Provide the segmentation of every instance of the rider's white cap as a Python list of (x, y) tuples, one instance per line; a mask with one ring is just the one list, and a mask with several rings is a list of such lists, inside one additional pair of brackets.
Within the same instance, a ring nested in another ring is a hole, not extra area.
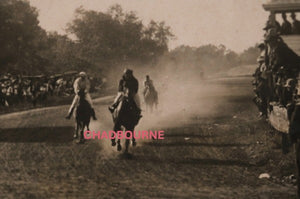
[(79, 76), (84, 77), (88, 76), (87, 75), (85, 71), (84, 73), (83, 71), (79, 73)]

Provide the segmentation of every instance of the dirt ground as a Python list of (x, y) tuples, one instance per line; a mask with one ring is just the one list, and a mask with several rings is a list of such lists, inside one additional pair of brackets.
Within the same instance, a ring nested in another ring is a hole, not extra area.
[[(257, 117), (258, 111), (251, 101), (253, 97), (250, 78), (228, 78), (206, 81), (201, 86), (202, 90), (194, 90), (193, 102), (188, 100), (184, 107), (179, 104), (172, 104), (173, 110), (167, 110), (169, 101), (160, 104), (161, 111), (157, 111), (151, 114), (144, 112), (143, 117), (137, 129), (146, 130), (165, 130), (165, 140), (138, 141), (137, 147), (131, 149), (132, 157), (128, 159), (112, 148), (108, 140), (90, 140), (82, 145), (76, 144), (72, 139), (74, 121), (67, 121), (63, 118), (69, 106), (54, 107), (10, 114), (0, 116), (0, 198), (117, 198), (210, 198), (214, 199), (221, 198), (231, 199), (238, 198), (268, 198), (273, 199), (296, 198), (296, 185), (293, 177), (296, 173), (294, 152), (284, 155), (281, 150), (280, 143), (280, 136), (273, 131), (264, 120)], [(98, 130), (110, 130), (112, 126), (111, 116), (107, 110), (107, 105), (112, 98), (106, 98), (95, 103), (98, 120), (91, 123), (91, 129)], [(263, 179), (258, 179), (261, 173), (267, 173), (272, 177)]]

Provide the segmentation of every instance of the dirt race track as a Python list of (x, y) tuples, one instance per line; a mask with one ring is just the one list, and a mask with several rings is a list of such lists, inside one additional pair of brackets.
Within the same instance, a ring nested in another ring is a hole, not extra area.
[[(253, 95), (249, 78), (229, 78), (203, 82), (202, 89), (195, 91), (194, 101), (183, 105), (173, 104), (173, 110), (167, 110), (167, 103), (160, 104), (162, 111), (151, 114), (143, 112), (143, 117), (137, 129), (144, 130), (165, 130), (165, 140), (139, 141), (136, 147), (131, 150), (132, 158), (127, 159), (110, 146), (110, 142), (106, 140), (90, 140), (81, 146), (72, 141), (73, 131), (73, 121), (68, 121), (63, 118), (67, 110), (68, 106), (54, 107), (0, 116), (0, 198), (117, 198), (210, 198), (214, 199), (221, 198), (268, 198), (273, 199), (296, 198), (296, 190), (295, 181), (291, 175), (295, 175), (295, 164), (293, 151), (285, 156), (281, 152), (279, 136), (273, 133), (266, 122), (257, 117), (258, 113), (251, 100)], [(91, 123), (91, 130), (110, 130), (112, 126), (111, 116), (107, 110), (107, 105), (112, 98), (108, 97), (97, 101), (95, 106), (99, 120)], [(271, 177), (267, 179), (259, 179), (260, 173), (268, 173)], [(211, 89), (206, 89), (208, 85)]]

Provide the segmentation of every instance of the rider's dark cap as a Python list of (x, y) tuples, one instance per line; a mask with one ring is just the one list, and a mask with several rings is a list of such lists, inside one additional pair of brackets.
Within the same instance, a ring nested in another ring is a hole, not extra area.
[(125, 69), (124, 72), (124, 74), (133, 74), (133, 71), (130, 69)]

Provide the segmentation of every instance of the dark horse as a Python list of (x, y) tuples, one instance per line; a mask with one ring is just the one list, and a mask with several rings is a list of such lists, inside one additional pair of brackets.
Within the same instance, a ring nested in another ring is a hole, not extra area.
[(75, 116), (76, 124), (74, 136), (75, 139), (78, 138), (78, 132), (80, 132), (80, 138), (79, 143), (84, 143), (84, 135), (83, 135), (85, 127), (86, 127), (88, 131), (89, 129), (90, 118), (92, 117), (92, 110), (90, 104), (86, 101), (85, 97), (85, 93), (84, 90), (80, 90), (78, 93), (79, 97), (79, 102), (75, 110)]
[[(132, 133), (133, 134), (135, 126), (137, 125), (140, 119), (140, 111), (137, 107), (132, 97), (124, 96), (122, 96), (119, 103), (117, 107), (112, 114), (114, 125), (114, 130), (115, 132), (124, 130), (127, 131), (131, 131)], [(130, 141), (129, 139), (126, 139), (125, 146), (125, 153), (129, 153), (128, 152)], [(120, 139), (118, 139), (117, 142), (117, 150), (119, 151), (123, 150), (120, 143)], [(132, 145), (135, 146), (136, 142), (133, 135), (132, 134)], [(112, 139), (112, 146), (116, 146), (116, 142), (115, 139)], [(125, 136), (130, 137), (130, 134)]]
[(150, 112), (154, 111), (153, 110), (153, 107), (154, 105), (157, 110), (158, 99), (158, 95), (157, 92), (154, 87), (150, 86), (147, 86), (145, 89), (143, 95), (144, 93), (144, 99), (146, 106), (146, 108), (147, 112), (150, 107)]

